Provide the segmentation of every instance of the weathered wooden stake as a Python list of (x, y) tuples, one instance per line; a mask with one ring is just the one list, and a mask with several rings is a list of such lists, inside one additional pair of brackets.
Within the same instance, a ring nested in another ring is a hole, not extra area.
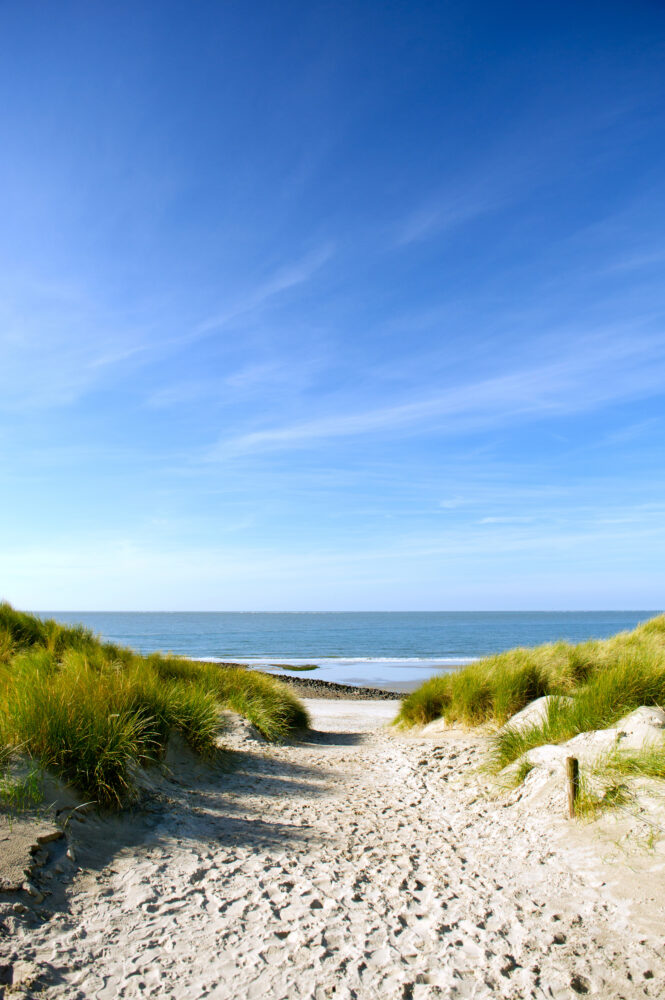
[(579, 763), (577, 758), (571, 756), (566, 758), (566, 779), (568, 810), (568, 816), (571, 820), (575, 815), (576, 800), (579, 792)]

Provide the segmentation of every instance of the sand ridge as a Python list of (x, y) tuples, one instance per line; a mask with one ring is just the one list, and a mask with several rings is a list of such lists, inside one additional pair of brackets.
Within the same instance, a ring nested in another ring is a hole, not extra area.
[(592, 833), (568, 826), (559, 814), (524, 810), (519, 793), (497, 802), (479, 768), (486, 748), (481, 735), (452, 731), (428, 738), (404, 736), (383, 728), (397, 710), (390, 702), (309, 701), (315, 730), (295, 746), (272, 747), (237, 729), (237, 766), (218, 780), (174, 790), (171, 809), (157, 811), (129, 844), (102, 845), (96, 858), (84, 852), (92, 821), (80, 825), (82, 870), (71, 885), (66, 908), (38, 927), (16, 922), (11, 936), (0, 939), (1, 960), (21, 960), (32, 977), (31, 995), (71, 1000), (151, 997), (280, 1000), (338, 998), (480, 998), (659, 997), (665, 993), (663, 911), (657, 886), (650, 901), (630, 898), (631, 873), (612, 869), (594, 846)]

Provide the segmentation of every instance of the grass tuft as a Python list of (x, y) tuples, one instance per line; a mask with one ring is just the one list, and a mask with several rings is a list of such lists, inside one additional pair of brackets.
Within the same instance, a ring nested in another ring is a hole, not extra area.
[(0, 775), (0, 806), (11, 815), (19, 814), (40, 804), (43, 800), (43, 794), (40, 777), (40, 773), (37, 768), (33, 768), (28, 775), (18, 778), (13, 778), (6, 775)]
[(665, 745), (653, 743), (645, 746), (638, 750), (632, 751), (622, 751), (618, 749), (601, 760), (597, 766), (601, 772), (625, 776), (639, 776), (657, 779), (665, 781)]
[(606, 810), (624, 806), (630, 801), (631, 797), (628, 787), (624, 782), (614, 780), (606, 774), (599, 773), (597, 766), (593, 771), (594, 780), (590, 781), (586, 775), (580, 775), (579, 789), (575, 807), (576, 816), (581, 819), (593, 820)]
[(534, 766), (531, 762), (524, 758), (517, 767), (515, 780), (517, 785), (522, 784), (530, 772), (533, 770)]
[(202, 663), (154, 654), (145, 658), (113, 644), (101, 643), (89, 630), (79, 626), (67, 627), (17, 611), (6, 603), (0, 604), (0, 695), (4, 706), (0, 719), (0, 761), (18, 746), (36, 761), (105, 806), (118, 806), (132, 794), (131, 776), (134, 765), (155, 762), (164, 754), (171, 731), (179, 732), (197, 754), (208, 755), (214, 751), (219, 730), (219, 708), (227, 707), (244, 715), (270, 740), (284, 740), (296, 729), (309, 725), (308, 713), (297, 697), (278, 680), (241, 668)]
[(624, 632), (606, 640), (594, 640), (574, 645), (562, 641), (533, 648), (519, 648), (484, 659), (457, 671), (432, 678), (403, 701), (397, 722), (405, 726), (423, 724), (443, 715), (447, 721), (473, 725), (488, 723), (501, 726), (515, 713), (539, 696), (553, 695), (546, 718), (540, 723), (523, 730), (503, 729), (494, 739), (493, 758), (496, 768), (504, 767), (535, 746), (547, 743), (561, 743), (582, 732), (609, 727), (623, 716), (641, 705), (660, 705), (665, 703), (665, 615), (660, 615), (629, 632)]

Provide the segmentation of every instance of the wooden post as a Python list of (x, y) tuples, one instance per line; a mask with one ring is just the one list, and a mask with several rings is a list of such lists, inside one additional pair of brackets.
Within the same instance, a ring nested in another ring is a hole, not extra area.
[(571, 756), (566, 758), (566, 781), (568, 809), (568, 818), (572, 819), (575, 815), (575, 808), (579, 790), (579, 763), (577, 758)]

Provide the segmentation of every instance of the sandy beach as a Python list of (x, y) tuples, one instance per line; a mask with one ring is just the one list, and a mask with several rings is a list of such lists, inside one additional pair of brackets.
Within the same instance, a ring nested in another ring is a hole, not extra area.
[(0, 961), (6, 996), (106, 1000), (145, 997), (290, 1000), (294, 998), (479, 998), (660, 997), (665, 991), (665, 904), (661, 893), (663, 857), (637, 843), (622, 847), (618, 823), (572, 824), (563, 818), (563, 801), (528, 800), (523, 790), (498, 799), (479, 767), (486, 747), (482, 735), (456, 730), (406, 735), (385, 728), (396, 712), (396, 702), (310, 699), (313, 728), (298, 744), (270, 747), (236, 716), (225, 742), (234, 748), (232, 768), (221, 771), (204, 767), (182, 751), (173, 758), (174, 779), (155, 781), (154, 795), (135, 813), (112, 820), (89, 816), (67, 824), (68, 840), (48, 844), (32, 882), (45, 899), (16, 914), (10, 896), (3, 903)]

